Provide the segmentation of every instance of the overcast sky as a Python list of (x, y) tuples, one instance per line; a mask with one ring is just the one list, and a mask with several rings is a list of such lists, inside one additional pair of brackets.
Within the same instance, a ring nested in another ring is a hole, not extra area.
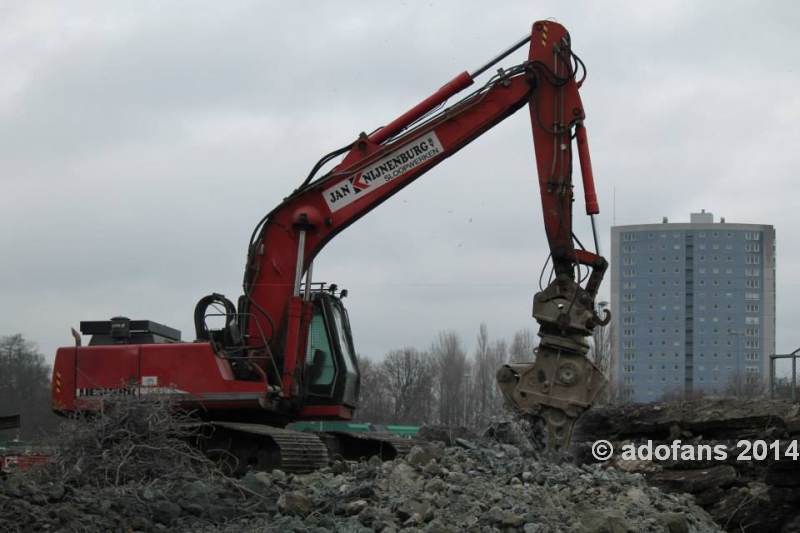
[[(797, 175), (800, 138), (800, 4), (787, 1), (667, 2), (460, 1), (62, 2), (4, 0), (0, 5), (0, 225), (1, 335), (22, 333), (52, 359), (56, 346), (72, 344), (69, 330), (83, 320), (102, 320), (117, 315), (154, 320), (182, 330), (185, 341), (193, 338), (192, 313), (197, 299), (214, 291), (238, 297), (248, 241), (254, 224), (302, 181), (319, 157), (392, 120), (463, 70), (473, 70), (530, 31), (533, 22), (550, 16), (567, 27), (589, 74), (582, 90), (601, 211), (599, 218), (603, 251), (608, 254), (611, 225), (689, 221), (689, 213), (705, 209), (734, 223), (773, 224), (777, 230), (777, 348), (782, 354), (800, 347), (795, 307), (800, 299), (800, 267)], [(357, 351), (373, 358), (403, 346), (427, 347), (441, 330), (457, 330), (471, 352), (480, 322), (486, 322), (492, 338), (510, 338), (519, 328), (535, 328), (530, 306), (547, 253), (528, 116), (524, 110), (507, 120), (337, 237), (316, 259), (314, 277), (346, 287)], [(576, 231), (585, 243), (591, 240), (580, 199), (576, 206)], [(503, 63), (510, 66), (526, 59), (522, 50)], [(608, 298), (610, 282), (606, 280), (600, 297)]]

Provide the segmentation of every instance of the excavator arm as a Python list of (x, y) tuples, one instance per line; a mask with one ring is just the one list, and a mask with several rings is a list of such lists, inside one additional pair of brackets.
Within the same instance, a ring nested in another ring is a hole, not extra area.
[[(586, 339), (597, 325), (608, 321), (596, 316), (594, 301), (608, 263), (600, 256), (576, 246), (572, 230), (573, 178), (573, 138), (577, 143), (588, 215), (598, 214), (579, 87), (582, 63), (572, 51), (570, 36), (562, 26), (550, 21), (535, 22), (531, 34), (489, 63), (471, 73), (464, 72), (402, 116), (369, 135), (362, 133), (355, 142), (323, 158), (305, 182), (260, 222), (251, 239), (239, 308), (240, 323), (233, 336), (252, 361), (269, 361), (280, 375), (275, 377), (282, 401), (302, 401), (307, 334), (312, 311), (309, 293), (314, 258), (332, 238), (412, 182), (523, 107), (528, 107), (531, 119), (545, 229), (550, 248), (554, 275), (552, 282), (534, 297), (533, 315), (539, 323), (541, 341), (535, 363), (509, 364), (498, 372), (499, 385), (510, 402), (525, 413), (543, 417), (549, 430), (548, 450), (559, 454), (568, 442), (573, 421), (590, 405), (605, 383), (604, 375), (585, 357), (588, 347)], [(530, 41), (529, 60), (506, 70), (499, 69), (489, 82), (443, 110), (448, 99), (473, 84), (473, 78), (516, 49)], [(343, 155), (343, 161), (319, 178), (315, 174), (326, 162)], [(580, 286), (581, 272), (589, 273), (586, 285)], [(269, 366), (260, 362), (261, 371), (266, 375)]]
[[(587, 337), (610, 317), (598, 318), (593, 304), (607, 265), (604, 258), (583, 248), (573, 234), (573, 144), (580, 159), (587, 215), (598, 213), (579, 89), (582, 63), (573, 52), (568, 32), (555, 22), (536, 22), (529, 35), (477, 70), (460, 74), (431, 96), (385, 126), (328, 155), (317, 164), (303, 183), (257, 224), (250, 240), (241, 296), (237, 305), (217, 293), (202, 298), (195, 307), (195, 342), (183, 342), (179, 331), (150, 320), (133, 320), (120, 316), (104, 321), (81, 321), (80, 331), (91, 338), (85, 347), (74, 329), (75, 345), (57, 349), (52, 382), (52, 407), (59, 414), (100, 410), (105, 396), (165, 394), (209, 423), (212, 431), (204, 445), (209, 452), (224, 449), (236, 456), (242, 474), (247, 468), (303, 472), (325, 464), (331, 455), (356, 458), (393, 451), (400, 454), (408, 443), (361, 435), (324, 433), (318, 436), (283, 427), (299, 420), (351, 420), (358, 401), (359, 375), (342, 291), (312, 281), (314, 259), (332, 238), (428, 171), (523, 107), (530, 113), (544, 223), (553, 268), (551, 280), (534, 296), (533, 315), (539, 324), (540, 342), (533, 361), (506, 365), (497, 372), (499, 386), (511, 406), (545, 424), (547, 452), (555, 458), (564, 454), (575, 420), (589, 407), (606, 382), (605, 378), (587, 357)], [(479, 75), (523, 45), (530, 42), (528, 59), (519, 65), (497, 71), (487, 83), (472, 92), (465, 91)], [(339, 156), (342, 161), (327, 172), (320, 171)], [(448, 107), (446, 103), (461, 92), (467, 94)], [(214, 315), (217, 327), (212, 330), (206, 321)]]

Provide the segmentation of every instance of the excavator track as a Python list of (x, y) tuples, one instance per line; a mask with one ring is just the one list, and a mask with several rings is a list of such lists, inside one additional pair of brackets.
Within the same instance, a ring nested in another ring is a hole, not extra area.
[(290, 473), (307, 473), (329, 465), (328, 449), (320, 438), (312, 433), (305, 433), (259, 424), (223, 422), (209, 422), (206, 426), (212, 428), (205, 444), (206, 453), (213, 458), (220, 459), (229, 465), (230, 472), (234, 474), (243, 474), (249, 471), (271, 471), (277, 469)]
[(318, 432), (314, 431), (302, 432), (258, 424), (214, 421), (203, 424), (204, 436), (203, 449), (209, 457), (222, 463), (230, 474), (243, 475), (249, 471), (271, 471), (278, 469), (288, 473), (308, 473), (329, 465), (332, 460), (340, 459), (353, 461), (364, 460), (377, 455), (385, 462), (406, 455), (415, 444), (414, 440), (391, 435), (342, 431)]
[(373, 456), (378, 456), (385, 461), (391, 460), (408, 454), (415, 443), (414, 440), (387, 434), (373, 433), (362, 433), (343, 431), (326, 431), (317, 434), (327, 447), (331, 458), (338, 458), (346, 460), (358, 460), (367, 459)]
[(0, 417), (0, 430), (19, 428), (20, 426), (20, 415), (12, 415), (10, 416), (6, 416)]

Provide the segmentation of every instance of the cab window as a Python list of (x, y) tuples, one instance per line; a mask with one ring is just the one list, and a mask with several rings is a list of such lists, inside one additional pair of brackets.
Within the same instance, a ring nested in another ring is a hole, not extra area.
[(335, 367), (332, 351), (326, 329), (324, 318), (319, 309), (315, 309), (309, 329), (309, 335), (307, 344), (306, 361), (306, 366), (308, 373), (311, 386), (326, 386), (332, 384), (335, 376)]

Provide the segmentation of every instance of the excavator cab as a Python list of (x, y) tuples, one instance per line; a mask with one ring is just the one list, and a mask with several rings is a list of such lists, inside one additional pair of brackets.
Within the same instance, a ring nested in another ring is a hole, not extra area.
[[(305, 372), (307, 387), (307, 396), (306, 405), (347, 405), (355, 408), (358, 400), (360, 380), (348, 315), (341, 299), (342, 294), (335, 296), (336, 285), (327, 290), (316, 290), (312, 292), (313, 312), (308, 328), (306, 343)], [(342, 291), (345, 297), (347, 291)]]
[[(356, 407), (359, 393), (360, 379), (348, 315), (341, 300), (348, 295), (346, 290), (339, 291), (336, 284), (314, 283), (307, 288), (302, 286), (305, 303), (312, 303), (312, 312), (305, 331), (299, 334), (305, 340), (305, 356), (303, 365), (291, 370), (299, 384), (304, 407), (312, 407), (342, 406), (352, 410)], [(218, 354), (222, 353), (231, 363), (232, 370), (237, 379), (244, 381), (258, 381), (263, 374), (256, 373), (248, 356), (241, 356), (242, 340), (246, 313), (237, 313), (233, 303), (222, 295), (216, 293), (203, 298), (198, 302), (195, 312), (196, 335), (199, 341), (210, 341)], [(268, 381), (276, 385), (281, 379), (279, 369), (284, 368), (283, 355), (274, 360), (275, 367), (268, 363), (264, 365), (269, 374)], [(223, 323), (216, 329), (208, 327), (206, 320), (214, 317)], [(243, 296), (239, 302), (239, 308), (244, 310), (245, 300)]]

